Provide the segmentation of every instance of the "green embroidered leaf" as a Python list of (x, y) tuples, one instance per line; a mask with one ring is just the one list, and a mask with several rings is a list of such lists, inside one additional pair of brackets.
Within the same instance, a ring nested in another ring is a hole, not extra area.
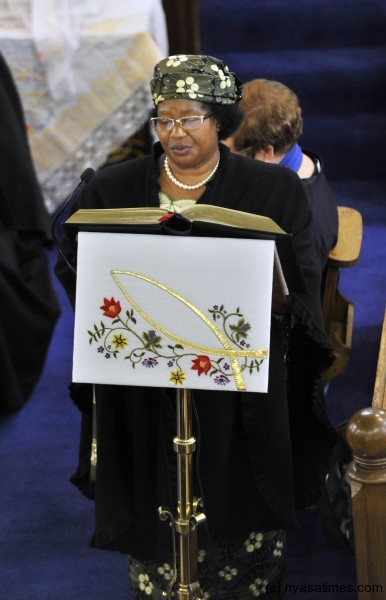
[(184, 347), (182, 345), (178, 344), (177, 345), (176, 343), (175, 348), (182, 349), (183, 351)]

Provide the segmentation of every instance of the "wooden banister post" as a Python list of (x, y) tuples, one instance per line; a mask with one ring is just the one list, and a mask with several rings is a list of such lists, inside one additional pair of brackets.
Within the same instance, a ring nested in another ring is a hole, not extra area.
[(380, 600), (386, 598), (386, 410), (375, 407), (369, 407), (359, 411), (352, 416), (347, 425), (347, 440), (353, 452), (354, 459), (348, 467), (347, 474), (351, 481), (353, 518), (357, 572), (358, 594), (359, 600)]

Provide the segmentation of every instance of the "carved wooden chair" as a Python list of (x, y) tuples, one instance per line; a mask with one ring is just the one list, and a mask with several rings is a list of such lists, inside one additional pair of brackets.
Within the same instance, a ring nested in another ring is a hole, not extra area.
[(361, 250), (363, 225), (361, 214), (355, 209), (339, 205), (338, 210), (339, 227), (337, 244), (330, 253), (324, 276), (324, 283), (322, 297), (322, 307), (324, 323), (328, 337), (336, 355), (336, 359), (332, 366), (324, 373), (323, 381), (326, 385), (332, 378), (342, 373), (346, 370), (351, 350), (352, 340), (354, 308), (353, 302), (344, 297), (339, 290), (339, 270), (343, 268), (351, 268), (357, 264)]

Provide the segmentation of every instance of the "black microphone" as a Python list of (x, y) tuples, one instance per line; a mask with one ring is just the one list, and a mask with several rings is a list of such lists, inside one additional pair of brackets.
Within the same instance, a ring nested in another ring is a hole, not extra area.
[(79, 183), (74, 190), (70, 195), (56, 215), (52, 223), (51, 230), (51, 234), (56, 247), (58, 251), (66, 262), (67, 264), (74, 273), (76, 273), (76, 270), (65, 255), (58, 241), (55, 230), (58, 220), (70, 203), (77, 199), (83, 187), (94, 177), (95, 173), (94, 169), (89, 167), (81, 174)]

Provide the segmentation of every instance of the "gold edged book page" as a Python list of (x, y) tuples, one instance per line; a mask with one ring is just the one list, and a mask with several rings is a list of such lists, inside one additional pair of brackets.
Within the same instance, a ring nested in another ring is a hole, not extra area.
[(277, 248), (276, 265), (280, 265), (280, 272), (275, 274), (276, 289), (281, 291), (278, 296), (283, 304), (286, 295), (290, 292), (306, 293), (306, 287), (301, 269), (298, 262), (293, 242), (293, 236), (285, 232), (275, 221), (268, 217), (222, 207), (202, 204), (195, 204), (184, 209), (177, 214), (159, 207), (147, 207), (100, 209), (80, 209), (67, 219), (65, 223), (65, 229), (70, 240), (75, 248), (77, 232), (82, 231), (94, 231), (114, 233), (140, 233), (208, 237), (261, 239), (274, 240)]
[[(279, 234), (287, 234), (284, 230), (271, 219), (267, 217), (211, 205), (197, 204), (186, 208), (178, 213), (191, 222), (199, 221), (240, 228)], [(154, 207), (140, 207), (142, 208), (100, 209), (80, 209), (67, 220), (66, 224), (82, 225), (93, 224), (114, 224), (118, 225), (133, 224), (143, 225), (159, 223), (159, 219), (168, 214), (174, 214), (165, 209)]]

